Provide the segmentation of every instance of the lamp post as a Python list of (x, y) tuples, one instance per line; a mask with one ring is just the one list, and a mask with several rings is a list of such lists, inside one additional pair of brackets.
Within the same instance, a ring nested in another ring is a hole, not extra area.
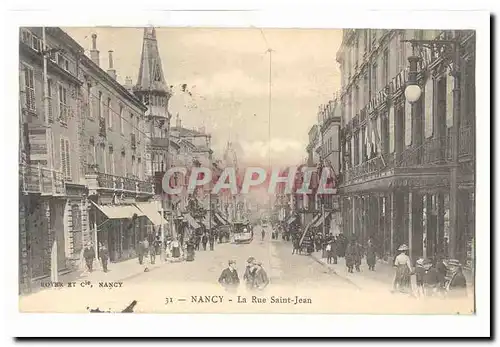
[[(448, 256), (452, 258), (456, 258), (457, 248), (458, 216), (458, 179), (459, 157), (460, 115), (460, 42), (456, 37), (454, 40), (402, 40), (402, 42), (412, 43), (414, 53), (416, 47), (423, 47), (442, 54), (443, 50), (452, 53), (451, 57), (443, 57), (444, 59), (448, 58), (452, 64), (450, 64), (450, 75), (454, 77), (453, 94), (453, 126), (451, 134), (452, 164), (450, 170), (450, 183), (449, 216), (450, 224)], [(405, 97), (412, 105), (412, 114), (414, 111), (414, 103), (419, 100), (421, 93), (421, 89), (417, 82), (417, 64), (420, 58), (414, 55), (408, 58), (409, 62), (409, 67), (408, 82), (405, 91)]]

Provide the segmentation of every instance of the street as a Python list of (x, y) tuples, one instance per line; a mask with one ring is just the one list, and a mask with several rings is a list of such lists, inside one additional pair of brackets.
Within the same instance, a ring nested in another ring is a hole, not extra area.
[[(271, 229), (267, 230), (265, 240), (261, 240), (260, 229), (256, 228), (255, 237), (250, 244), (216, 243), (214, 251), (197, 251), (194, 262), (185, 262), (158, 264), (147, 272), (142, 271), (144, 267), (135, 262), (129, 263), (131, 273), (121, 279), (117, 279), (111, 264), (109, 273), (96, 273), (98, 280), (92, 280), (92, 287), (79, 285), (69, 288), (65, 285), (61, 288), (47, 289), (20, 299), (20, 310), (26, 312), (87, 312), (87, 308), (119, 312), (134, 300), (139, 301), (133, 312), (154, 313), (179, 313), (183, 312), (218, 313), (224, 312), (253, 313), (402, 313), (452, 313), (471, 314), (474, 299), (469, 298), (465, 301), (434, 299), (417, 299), (398, 294), (390, 294), (391, 284), (364, 278), (364, 273), (353, 274), (364, 281), (352, 281), (307, 255), (293, 255), (290, 242), (271, 240)], [(270, 278), (270, 284), (263, 293), (248, 293), (242, 284), (236, 293), (228, 293), (217, 283), (218, 277), (230, 259), (235, 260), (239, 276), (242, 283), (247, 259), (251, 256), (262, 262)], [(293, 301), (285, 304), (277, 302), (280, 298)], [(295, 303), (301, 300), (306, 303)]]

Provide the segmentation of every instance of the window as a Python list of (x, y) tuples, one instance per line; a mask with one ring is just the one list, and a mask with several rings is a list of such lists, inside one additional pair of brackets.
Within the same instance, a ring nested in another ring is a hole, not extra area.
[(364, 29), (363, 32), (364, 47), (364, 51), (365, 53), (368, 52), (369, 46), (368, 29)]
[(434, 81), (430, 76), (426, 82), (425, 86), (424, 95), (424, 103), (425, 103), (424, 107), (425, 111), (424, 118), (424, 130), (425, 138), (429, 138), (433, 136), (433, 93)]
[(53, 81), (50, 79), (48, 79), (47, 87), (48, 93), (48, 116), (50, 121), (54, 120), (53, 119), (53, 104), (52, 97)]
[(139, 139), (140, 137), (140, 119), (138, 115), (136, 118), (136, 123), (135, 128), (136, 138)]
[(60, 54), (58, 54), (57, 57), (58, 62), (57, 62), (60, 67), (67, 71), (69, 70), (69, 62), (67, 58), (66, 58)]
[(97, 108), (97, 112), (99, 117), (102, 117), (102, 104), (101, 106), (102, 100), (102, 93), (103, 92), (99, 91), (98, 96)]
[(378, 80), (377, 71), (378, 67), (376, 63), (372, 65), (372, 78), (371, 80), (372, 84), (371, 88), (373, 93), (376, 93), (378, 90), (378, 83), (377, 78)]
[(383, 78), (384, 88), (389, 82), (389, 53), (388, 49), (386, 49), (383, 54)]
[(25, 66), (24, 67), (24, 71), (25, 95), (25, 105), (28, 110), (35, 111), (36, 109), (35, 95), (35, 91), (34, 87), (35, 85), (34, 76), (34, 72), (32, 68)]
[(395, 149), (395, 140), (394, 133), (395, 121), (394, 110), (394, 106), (391, 106), (389, 110), (389, 131), (388, 129), (389, 135), (389, 153), (393, 153)]
[(451, 128), (453, 125), (453, 98), (454, 78), (449, 74), (447, 74), (446, 79), (446, 124), (447, 128)]
[(41, 51), (42, 45), (42, 44), (41, 40), (28, 30), (26, 29), (21, 29), (21, 41), (37, 52)]
[(65, 124), (67, 123), (68, 119), (68, 113), (67, 94), (67, 90), (63, 85), (59, 85), (59, 90), (58, 94), (59, 102), (59, 121)]
[(110, 173), (111, 175), (115, 175), (115, 168), (114, 151), (112, 150), (110, 150)]
[(404, 108), (405, 116), (405, 144), (406, 146), (410, 146), (412, 142), (412, 106), (407, 100), (405, 103), (405, 110)]
[(107, 101), (106, 110), (107, 114), (108, 124), (109, 129), (112, 129), (113, 125), (113, 118), (111, 110), (111, 98), (108, 98)]
[(126, 152), (122, 152), (122, 156), (121, 160), (122, 166), (122, 173), (123, 177), (126, 177), (127, 175), (127, 165), (126, 156)]
[(120, 132), (123, 136), (124, 132), (124, 126), (123, 111), (123, 107), (124, 106), (120, 105), (119, 118), (120, 116)]
[(61, 166), (61, 170), (65, 179), (69, 181), (71, 181), (71, 171), (70, 150), (70, 143), (68, 139), (66, 138), (61, 138), (60, 140), (60, 144)]

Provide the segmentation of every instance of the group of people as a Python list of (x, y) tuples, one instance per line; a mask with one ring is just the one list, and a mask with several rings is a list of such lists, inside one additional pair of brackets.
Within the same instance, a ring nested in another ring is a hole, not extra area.
[(396, 273), (393, 284), (393, 292), (397, 291), (413, 295), (411, 283), (411, 276), (415, 274), (417, 288), (416, 295), (423, 296), (445, 295), (453, 297), (463, 297), (467, 296), (467, 282), (463, 272), (462, 266), (458, 260), (452, 259), (446, 262), (440, 257), (436, 259), (429, 259), (419, 258), (416, 262), (415, 268), (413, 268), (408, 253), (409, 247), (403, 243), (398, 249), (399, 254), (394, 258), (394, 265), (396, 268)]
[[(93, 267), (95, 256), (94, 242), (88, 242), (85, 246), (83, 250), (83, 257), (85, 261), (86, 268), (88, 272), (93, 272)], [(108, 266), (107, 268), (109, 257), (109, 253), (107, 248), (104, 244), (100, 242), (98, 250), (98, 258), (100, 261), (104, 272), (108, 272)]]
[[(243, 278), (245, 285), (248, 290), (262, 290), (266, 288), (270, 282), (267, 274), (262, 265), (262, 262), (258, 261), (253, 257), (251, 257), (247, 260), (247, 264)], [(228, 267), (224, 269), (219, 277), (218, 282), (225, 288), (230, 291), (235, 290), (240, 286), (240, 279), (237, 270), (235, 260), (228, 260)]]

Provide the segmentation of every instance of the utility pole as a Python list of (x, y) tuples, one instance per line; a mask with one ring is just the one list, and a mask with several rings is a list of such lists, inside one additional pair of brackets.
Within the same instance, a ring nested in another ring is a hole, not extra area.
[[(272, 54), (274, 50), (270, 48), (269, 47), (265, 53), (269, 53), (269, 78), (268, 113), (268, 151), (269, 169), (272, 172), (271, 146), (271, 121), (272, 99)], [(270, 193), (269, 195), (269, 214), (271, 214), (272, 208), (272, 197)]]

